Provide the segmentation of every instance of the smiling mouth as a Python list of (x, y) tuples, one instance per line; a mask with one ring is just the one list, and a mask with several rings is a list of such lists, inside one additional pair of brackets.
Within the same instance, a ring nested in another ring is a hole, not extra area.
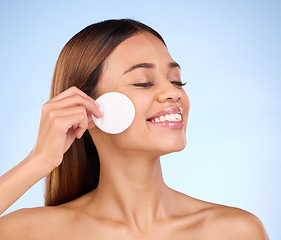
[(173, 114), (168, 114), (153, 118), (147, 120), (147, 121), (154, 122), (177, 122), (182, 121), (182, 116), (179, 114), (177, 113), (175, 114), (171, 113)]
[(162, 110), (153, 116), (151, 118), (147, 119), (147, 121), (155, 123), (172, 122), (181, 122), (182, 120), (182, 109), (178, 107), (173, 107)]

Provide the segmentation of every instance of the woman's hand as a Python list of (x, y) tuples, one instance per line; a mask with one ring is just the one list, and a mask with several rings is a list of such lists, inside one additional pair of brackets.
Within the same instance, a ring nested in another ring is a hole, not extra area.
[(69, 149), (75, 138), (81, 138), (83, 134), (89, 127), (89, 122), (93, 126), (91, 114), (92, 114), (96, 117), (102, 117), (102, 114), (99, 109), (98, 103), (76, 87), (72, 87), (48, 101), (43, 107), (39, 130), (36, 143), (31, 153), (34, 156), (39, 156), (39, 159), (50, 168), (50, 171), (59, 166), (62, 161), (64, 153)]

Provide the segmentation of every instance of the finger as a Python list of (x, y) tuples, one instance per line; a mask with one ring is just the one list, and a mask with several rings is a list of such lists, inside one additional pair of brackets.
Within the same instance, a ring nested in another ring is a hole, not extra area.
[[(65, 141), (63, 145), (66, 147), (63, 150), (63, 152), (67, 151), (67, 150), (70, 146), (76, 137), (79, 137), (83, 135), (83, 134), (86, 130), (87, 123), (82, 120), (86, 120), (84, 115), (80, 113), (70, 115), (61, 117), (57, 117), (54, 121), (50, 122), (41, 134), (41, 135), (46, 137), (49, 136), (48, 139), (49, 139), (51, 135), (51, 142), (56, 145), (60, 145), (63, 141)], [(81, 130), (78, 131), (78, 134), (75, 133), (75, 128), (74, 130), (73, 126), (78, 125)]]
[(83, 119), (87, 121), (82, 121), (78, 124), (76, 124), (72, 127), (75, 129), (74, 131), (76, 138), (80, 139), (83, 135), (86, 130), (87, 130), (88, 126), (87, 118), (86, 120), (85, 118)]
[(79, 128), (82, 129), (87, 129), (88, 125), (88, 118), (86, 110), (84, 107), (78, 106), (79, 107), (74, 107), (61, 110), (56, 110), (59, 115), (59, 117), (65, 117), (69, 116), (69, 117), (77, 115), (81, 115), (81, 117), (82, 117), (80, 122), (73, 125), (72, 126), (75, 130)]
[(67, 116), (78, 113), (84, 114), (86, 119), (88, 118), (88, 114), (86, 110), (83, 106), (73, 106), (75, 107), (62, 108), (50, 110), (48, 116), (51, 120), (57, 118)]
[(98, 106), (100, 105), (95, 101), (95, 100), (79, 89), (77, 87), (73, 86), (74, 87), (71, 87), (66, 90), (53, 98), (48, 101), (53, 102), (54, 102), (64, 98), (66, 97), (73, 96), (73, 95), (78, 94), (85, 98), (86, 98), (93, 102)]
[[(84, 130), (84, 131), (86, 130), (88, 125), (87, 120), (87, 119), (84, 114), (78, 113), (73, 114), (59, 117), (58, 116), (55, 120), (56, 130), (57, 128), (57, 130), (66, 134), (72, 129), (76, 130), (77, 129), (79, 128)], [(76, 129), (75, 128), (75, 126), (77, 126)]]
[(80, 139), (84, 133), (86, 129), (82, 128), (80, 128), (77, 124), (76, 127), (74, 126), (68, 130), (67, 135), (70, 135), (71, 139), (73, 135), (74, 138), (76, 138)]
[(76, 106), (81, 106), (85, 107), (86, 110), (93, 114), (96, 118), (102, 117), (102, 113), (97, 105), (95, 104), (87, 98), (84, 97), (80, 95), (76, 94), (68, 97), (63, 98), (54, 102), (48, 102), (43, 106), (45, 107), (47, 112), (52, 110), (55, 109), (61, 109)]
[(86, 130), (86, 129), (78, 127), (75, 131), (75, 134), (76, 138), (80, 139), (83, 135)]

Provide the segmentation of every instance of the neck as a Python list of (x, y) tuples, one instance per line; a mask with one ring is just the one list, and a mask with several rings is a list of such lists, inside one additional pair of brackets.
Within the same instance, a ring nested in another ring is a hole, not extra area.
[(105, 211), (111, 216), (118, 216), (119, 220), (122, 219), (138, 228), (145, 228), (153, 222), (160, 219), (167, 218), (169, 214), (166, 202), (167, 202), (166, 195), (168, 189), (163, 180), (160, 161), (160, 158), (149, 159), (144, 157), (124, 158), (115, 156), (108, 158), (100, 158), (100, 178), (98, 187), (93, 192), (93, 199), (95, 207), (104, 216)]

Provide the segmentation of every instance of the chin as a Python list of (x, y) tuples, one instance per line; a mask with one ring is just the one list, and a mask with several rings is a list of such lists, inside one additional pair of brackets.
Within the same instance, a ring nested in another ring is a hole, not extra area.
[(183, 150), (186, 146), (186, 140), (181, 140), (183, 141), (175, 141), (166, 143), (162, 149), (161, 150), (162, 154), (160, 155), (164, 155), (174, 152), (178, 152)]

